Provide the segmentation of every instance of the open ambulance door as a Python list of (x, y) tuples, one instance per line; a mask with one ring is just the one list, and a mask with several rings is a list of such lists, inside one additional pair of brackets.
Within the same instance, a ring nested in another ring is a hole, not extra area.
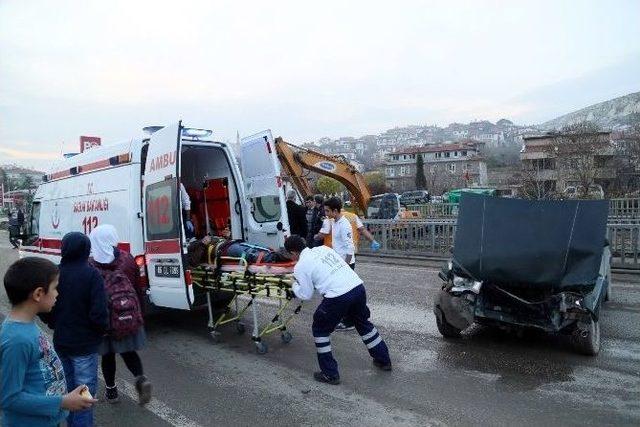
[(145, 248), (150, 294), (150, 301), (155, 305), (162, 307), (189, 309), (193, 296), (193, 290), (185, 279), (183, 255), (187, 248), (183, 241), (182, 208), (179, 187), (182, 124), (178, 123), (162, 128), (151, 135), (146, 160), (143, 181), (143, 209)]
[(290, 235), (284, 190), (282, 183), (280, 165), (275, 148), (274, 141), (270, 130), (266, 130), (241, 140), (241, 164), (244, 187), (243, 210), (246, 240), (251, 243), (263, 245), (272, 248), (283, 247), (285, 236)]

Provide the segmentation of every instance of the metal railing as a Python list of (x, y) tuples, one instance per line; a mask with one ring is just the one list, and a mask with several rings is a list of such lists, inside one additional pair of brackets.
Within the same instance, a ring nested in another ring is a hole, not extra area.
[[(610, 200), (609, 218), (614, 222), (618, 222), (622, 220), (629, 220), (640, 221), (640, 198), (621, 198)], [(407, 210), (415, 211), (419, 212), (421, 217), (426, 219), (437, 218), (453, 218), (457, 217), (458, 211), (458, 204), (452, 203), (432, 203), (426, 204), (407, 205)]]
[(640, 198), (623, 198), (619, 199), (610, 199), (610, 207), (609, 216), (617, 218), (640, 218)]
[[(450, 256), (450, 251), (454, 244), (456, 229), (456, 220), (448, 218), (440, 219), (386, 220), (362, 220), (381, 246), (379, 253), (385, 255), (423, 257), (427, 258), (438, 257), (445, 259)], [(640, 222), (627, 223), (620, 222), (607, 224), (607, 237), (610, 243), (612, 255), (612, 268), (640, 270)], [(368, 244), (361, 239), (359, 253), (366, 254), (372, 254)]]

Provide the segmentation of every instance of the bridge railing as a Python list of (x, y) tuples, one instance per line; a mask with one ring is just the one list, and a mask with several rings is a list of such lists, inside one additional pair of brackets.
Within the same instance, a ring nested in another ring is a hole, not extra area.
[[(381, 245), (380, 254), (398, 256), (433, 257), (445, 259), (451, 255), (451, 249), (454, 244), (456, 229), (456, 219), (439, 219), (387, 220), (372, 220), (366, 219), (362, 221)], [(612, 254), (612, 266), (617, 268), (632, 269), (640, 270), (640, 221), (625, 221), (621, 219), (607, 225), (607, 237), (610, 243)], [(368, 242), (361, 239), (359, 253), (366, 254), (372, 254)]]
[[(609, 217), (614, 220), (629, 219), (640, 221), (640, 198), (619, 198), (609, 200)], [(425, 204), (408, 205), (406, 209), (419, 212), (421, 217), (425, 219), (438, 218), (456, 218), (458, 213), (458, 204), (452, 203), (431, 203)]]

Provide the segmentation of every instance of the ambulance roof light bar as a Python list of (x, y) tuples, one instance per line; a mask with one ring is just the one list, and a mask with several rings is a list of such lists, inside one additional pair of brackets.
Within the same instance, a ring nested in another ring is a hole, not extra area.
[[(188, 137), (196, 139), (209, 137), (213, 132), (212, 130), (197, 128), (182, 128), (182, 136)], [(164, 126), (148, 126), (143, 128), (143, 131), (149, 135), (151, 135), (159, 130), (164, 128)]]
[(183, 136), (190, 137), (196, 139), (209, 137), (213, 133), (212, 130), (196, 128), (183, 128), (182, 133)]

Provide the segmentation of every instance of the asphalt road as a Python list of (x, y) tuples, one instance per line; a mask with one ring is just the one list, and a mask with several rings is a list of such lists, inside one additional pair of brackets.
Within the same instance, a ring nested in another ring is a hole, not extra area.
[[(258, 356), (248, 335), (238, 335), (233, 327), (222, 328), (222, 342), (214, 345), (206, 331), (206, 314), (174, 311), (155, 314), (147, 319), (148, 344), (142, 355), (146, 371), (154, 385), (154, 399), (147, 408), (140, 408), (133, 402), (132, 378), (121, 363), (118, 369), (119, 386), (129, 395), (119, 405), (97, 404), (97, 421), (100, 426), (332, 425), (640, 425), (640, 284), (621, 277), (614, 283), (611, 302), (606, 304), (601, 321), (603, 338), (601, 354), (596, 357), (576, 356), (563, 340), (529, 333), (520, 336), (474, 327), (459, 341), (445, 341), (438, 334), (431, 308), (439, 282), (436, 269), (361, 262), (356, 269), (367, 285), (373, 320), (389, 345), (395, 369), (390, 373), (375, 371), (357, 334), (353, 332), (335, 333), (332, 346), (341, 368), (342, 384), (338, 387), (314, 383), (312, 373), (316, 370), (315, 349), (310, 333), (311, 316), (317, 300), (308, 304), (291, 328), (295, 340), (285, 345), (277, 335), (268, 337), (269, 353)], [(0, 273), (17, 257), (0, 234)], [(8, 303), (3, 288), (0, 292), (0, 313), (7, 314)]]

